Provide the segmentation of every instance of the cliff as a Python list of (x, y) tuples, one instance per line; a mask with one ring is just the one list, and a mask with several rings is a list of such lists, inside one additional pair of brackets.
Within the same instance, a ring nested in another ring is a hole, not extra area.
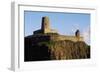
[(37, 41), (35, 37), (34, 39), (31, 35), (30, 37), (26, 37), (25, 40), (25, 56), (24, 54), (25, 61), (40, 61), (44, 60), (42, 61), (47, 60), (60, 60), (75, 59), (85, 59), (90, 58), (90, 46), (88, 46), (85, 42), (81, 41), (75, 42), (68, 40), (61, 40), (57, 41), (48, 39), (49, 38), (44, 37), (44, 40)]
[(48, 49), (48, 50), (50, 54), (50, 59), (54, 59), (58, 60), (65, 59), (79, 59), (90, 58), (90, 47), (89, 46), (84, 43), (86, 42), (75, 42), (67, 40), (63, 41), (56, 41), (42, 42), (38, 43), (39, 46), (43, 46), (43, 45), (49, 48)]

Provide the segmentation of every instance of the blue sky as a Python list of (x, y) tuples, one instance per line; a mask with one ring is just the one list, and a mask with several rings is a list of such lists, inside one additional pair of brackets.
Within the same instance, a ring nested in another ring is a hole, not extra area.
[[(75, 31), (78, 29), (79, 29), (82, 35), (86, 37), (88, 37), (88, 35), (91, 35), (87, 32), (89, 31), (90, 23), (90, 14), (76, 13), (68, 13), (54, 12), (40, 12), (28, 11), (24, 11), (24, 18), (25, 32), (25, 36), (31, 35), (34, 33), (32, 32), (41, 28), (41, 20), (43, 16), (48, 16), (50, 20), (50, 25), (52, 29), (56, 29), (60, 34), (65, 35), (74, 35)], [(86, 41), (88, 43), (91, 41), (87, 41), (87, 38)], [(89, 37), (88, 40), (90, 39)]]

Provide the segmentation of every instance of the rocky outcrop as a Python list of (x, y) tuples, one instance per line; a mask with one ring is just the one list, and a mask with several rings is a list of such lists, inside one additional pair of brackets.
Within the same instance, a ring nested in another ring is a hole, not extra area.
[(25, 37), (25, 61), (35, 61), (50, 60), (60, 60), (75, 59), (85, 59), (90, 58), (90, 46), (89, 46), (84, 42), (81, 41), (75, 42), (68, 40), (59, 41), (49, 40), (34, 42), (32, 41), (32, 37), (26, 39)]
[(47, 46), (50, 53), (50, 59), (62, 60), (63, 59), (79, 59), (90, 58), (90, 47), (88, 45), (87, 46), (85, 42), (80, 42), (82, 41), (78, 42), (74, 42), (67, 40), (63, 41), (57, 41), (43, 42), (39, 43), (39, 44)]

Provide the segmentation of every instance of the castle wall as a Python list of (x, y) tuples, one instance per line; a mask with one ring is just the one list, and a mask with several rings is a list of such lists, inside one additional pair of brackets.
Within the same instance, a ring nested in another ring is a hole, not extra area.
[(51, 38), (50, 36), (51, 40), (55, 40), (57, 41), (62, 40), (70, 40), (75, 42), (79, 41), (83, 41), (83, 37), (78, 38), (74, 36), (70, 36), (61, 35), (57, 36), (53, 36)]

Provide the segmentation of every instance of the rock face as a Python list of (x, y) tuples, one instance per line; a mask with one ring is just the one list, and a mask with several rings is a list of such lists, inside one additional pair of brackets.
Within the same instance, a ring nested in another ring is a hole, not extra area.
[(51, 55), (51, 59), (61, 60), (66, 59), (79, 59), (90, 58), (90, 49), (88, 45), (87, 45), (83, 42), (74, 42), (66, 40), (64, 41), (59, 41), (51, 42), (54, 44), (49, 44), (49, 48), (51, 53), (50, 57)]
[[(90, 46), (88, 46), (85, 42), (81, 41), (75, 42), (68, 40), (61, 40), (59, 41), (51, 40), (47, 37), (41, 37), (45, 39), (43, 40), (38, 40), (37, 42), (36, 38), (35, 38), (32, 36), (27, 36), (29, 37), (25, 37), (25, 50), (24, 57), (24, 61), (40, 61), (44, 60), (42, 61), (47, 60), (60, 60), (75, 59), (85, 59), (90, 58)], [(41, 38), (40, 36), (39, 38)]]

